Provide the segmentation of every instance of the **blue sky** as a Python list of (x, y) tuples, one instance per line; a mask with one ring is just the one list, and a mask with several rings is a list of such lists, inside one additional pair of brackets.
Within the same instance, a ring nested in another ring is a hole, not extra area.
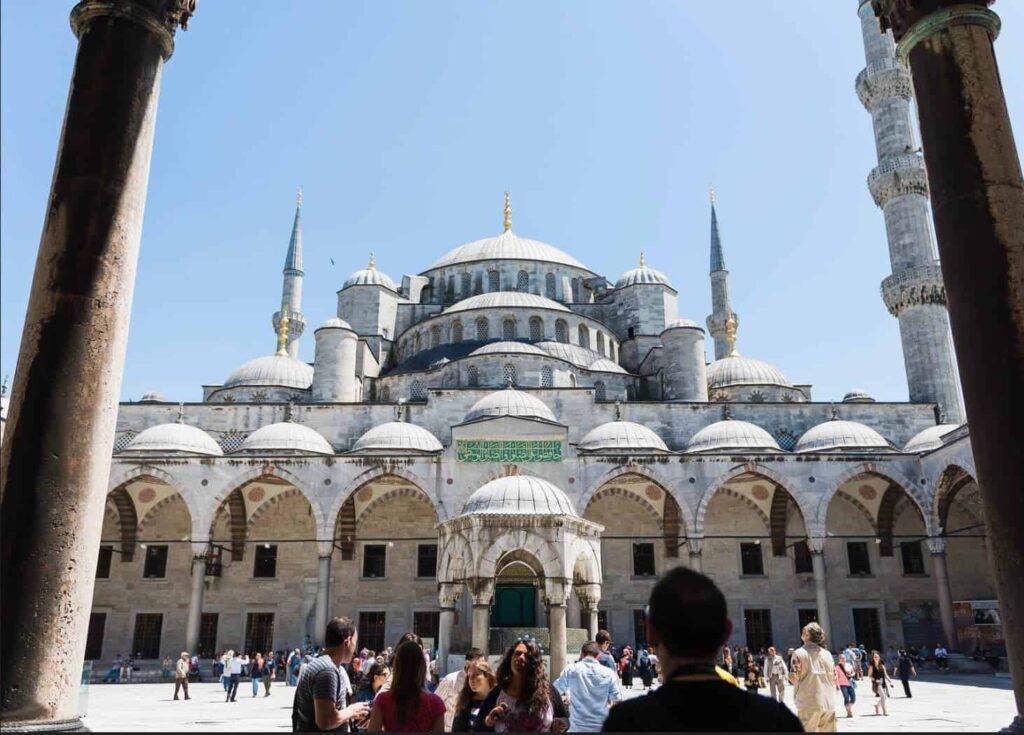
[[(157, 389), (173, 400), (199, 400), (203, 383), (219, 383), (241, 362), (274, 350), (270, 316), (280, 302), (281, 272), (298, 184), (304, 185), (305, 308), (311, 327), (335, 314), (337, 287), (375, 251), (379, 266), (394, 278), (420, 271), (452, 246), (500, 232), (503, 190), (512, 190), (515, 231), (557, 245), (613, 280), (636, 263), (641, 248), (680, 291), (680, 314), (702, 322), (709, 310), (707, 188), (715, 183), (742, 353), (778, 364), (794, 382), (813, 384), (817, 400), (839, 399), (849, 388), (862, 387), (880, 399), (907, 400), (897, 323), (884, 309), (877, 288), (889, 269), (883, 222), (864, 185), (875, 158), (870, 120), (854, 94), (853, 79), (864, 64), (855, 0), (655, 0), (574, 0), (297, 2), (203, 0), (189, 30), (178, 34), (176, 54), (165, 68), (123, 388), (125, 400)], [(0, 39), (0, 242), (0, 373), (13, 373), (76, 45), (67, 23), (70, 2), (3, 0)], [(1024, 3), (997, 2), (1005, 26), (996, 50), (1018, 141), (1024, 133)], [(311, 328), (300, 356), (312, 360)]]

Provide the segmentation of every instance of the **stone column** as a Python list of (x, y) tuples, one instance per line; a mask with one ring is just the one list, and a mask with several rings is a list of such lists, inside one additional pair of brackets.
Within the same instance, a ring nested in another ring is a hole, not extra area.
[(494, 591), (494, 579), (488, 579), (474, 578), (466, 581), (473, 600), (472, 611), (472, 630), (471, 637), (472, 647), (478, 648), (485, 657), (489, 654), (489, 638), (490, 608)]
[(812, 537), (807, 539), (811, 550), (813, 576), (814, 580), (816, 599), (818, 621), (825, 632), (827, 645), (833, 646), (837, 643), (830, 638), (832, 633), (828, 600), (826, 568), (824, 554), (824, 545), (825, 539), (821, 537)]
[(571, 589), (571, 581), (547, 578), (545, 582), (545, 600), (547, 605), (550, 642), (550, 671), (552, 680), (558, 677), (567, 664), (567, 636), (566, 605)]
[(702, 539), (692, 537), (688, 539), (689, 557), (689, 565), (692, 570), (703, 574), (702, 563)]
[(77, 703), (122, 376), (162, 68), (172, 51), (176, 26), (186, 24), (195, 0), (84, 0), (71, 11), (71, 24), (79, 42), (19, 353), (0, 468), (3, 483), (0, 519), (0, 588), (5, 589), (0, 662), (0, 714), (5, 730), (26, 727), (53, 729), (78, 727)]
[(325, 552), (321, 547), (318, 557), (318, 571), (315, 610), (315, 619), (314, 640), (322, 645), (324, 636), (329, 619), (329, 605), (331, 570), (331, 565), (333, 546), (330, 551)]
[(581, 584), (576, 586), (576, 593), (581, 605), (581, 622), (588, 632), (588, 640), (595, 641), (598, 630), (598, 610), (601, 589), (599, 584)]
[[(872, 0), (884, 28), (892, 28), (900, 57), (908, 60), (914, 84), (935, 227), (979, 485), (986, 518), (997, 521), (987, 524), (987, 542), (994, 571), (1018, 713), (1024, 710), (1024, 584), (1024, 515), (1020, 490), (1024, 485), (1024, 454), (1008, 437), (1024, 436), (1024, 414), (1017, 408), (1024, 403), (1024, 270), (1024, 181), (993, 47), (1000, 23), (985, 0)], [(1017, 729), (1024, 729), (1024, 720), (1018, 714)]]
[(191, 566), (191, 592), (187, 616), (184, 650), (196, 655), (199, 641), (205, 584), (206, 567), (208, 559), (208, 544), (193, 543), (193, 554)]
[(440, 583), (439, 588), (439, 600), (440, 608), (437, 647), (437, 665), (439, 677), (443, 677), (448, 671), (448, 659), (450, 654), (452, 631), (455, 619), (455, 606), (462, 592), (462, 585), (454, 583)]
[(928, 543), (932, 557), (933, 574), (936, 584), (941, 623), (945, 640), (945, 644), (949, 650), (960, 650), (953, 609), (953, 601), (948, 573), (945, 539), (930, 539)]

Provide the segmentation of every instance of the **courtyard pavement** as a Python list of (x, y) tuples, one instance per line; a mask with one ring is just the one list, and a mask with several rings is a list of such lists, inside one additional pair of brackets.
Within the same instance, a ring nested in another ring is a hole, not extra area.
[[(85, 725), (95, 731), (228, 731), (233, 732), (290, 730), (290, 712), (294, 689), (277, 682), (271, 690), (271, 696), (252, 698), (249, 682), (242, 682), (237, 703), (224, 703), (224, 690), (217, 682), (191, 685), (191, 701), (172, 701), (173, 684), (90, 685)], [(978, 675), (932, 675), (912, 682), (913, 699), (905, 699), (897, 681), (899, 696), (889, 701), (890, 716), (874, 716), (870, 687), (865, 681), (859, 687), (854, 719), (846, 719), (838, 693), (836, 703), (840, 732), (931, 731), (996, 731), (1010, 723), (1015, 712), (1010, 679)], [(792, 689), (787, 687), (786, 703), (792, 705)], [(635, 688), (627, 696), (638, 696), (643, 693)]]

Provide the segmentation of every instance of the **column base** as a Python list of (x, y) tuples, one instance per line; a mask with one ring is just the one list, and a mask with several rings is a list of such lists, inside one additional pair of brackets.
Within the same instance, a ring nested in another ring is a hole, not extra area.
[(5, 721), (0, 722), (0, 731), (5, 733), (12, 732), (90, 732), (79, 717), (70, 719), (60, 720)]

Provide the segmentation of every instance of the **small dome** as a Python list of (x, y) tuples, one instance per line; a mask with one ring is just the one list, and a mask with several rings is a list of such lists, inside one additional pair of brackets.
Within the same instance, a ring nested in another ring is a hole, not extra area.
[(891, 450), (889, 443), (875, 430), (858, 422), (833, 419), (814, 426), (802, 435), (796, 443), (794, 451), (799, 453), (849, 449), (856, 450)]
[(703, 332), (703, 328), (694, 321), (684, 318), (678, 318), (673, 320), (666, 325), (665, 330), (677, 328), (692, 328), (701, 330)]
[(428, 271), (461, 263), (488, 260), (522, 260), (555, 263), (589, 271), (582, 263), (555, 247), (539, 241), (520, 237), (510, 230), (499, 236), (486, 238), (462, 245), (448, 252), (431, 265)]
[(908, 441), (904, 448), (904, 452), (909, 453), (923, 453), (937, 448), (943, 445), (942, 436), (958, 428), (958, 424), (941, 424), (929, 427), (920, 432)]
[(298, 452), (333, 455), (335, 450), (326, 439), (312, 428), (288, 421), (265, 425), (256, 430), (245, 439), (237, 451), (248, 452), (293, 451)]
[(869, 395), (866, 391), (859, 389), (854, 389), (844, 395), (842, 402), (847, 403), (874, 403), (875, 399)]
[(358, 439), (353, 447), (352, 451), (411, 451), (432, 452), (441, 451), (443, 447), (436, 437), (424, 428), (407, 422), (387, 422), (371, 429), (365, 433)]
[(311, 386), (313, 375), (313, 367), (301, 361), (286, 355), (270, 355), (248, 361), (233, 372), (224, 383), (222, 388), (228, 388), (244, 386), (279, 386), (306, 390)]
[(664, 442), (657, 434), (647, 427), (636, 423), (625, 421), (615, 421), (600, 425), (586, 434), (578, 446), (586, 451), (607, 450), (614, 450), (669, 451)]
[(531, 344), (522, 342), (512, 341), (499, 341), (484, 345), (472, 351), (469, 356), (474, 356), (492, 354), (523, 354), (549, 356), (543, 350)]
[(528, 418), (537, 418), (555, 422), (555, 416), (549, 407), (538, 398), (528, 393), (510, 388), (506, 388), (489, 394), (478, 400), (466, 415), (466, 420), (469, 421), (485, 417), (502, 416), (514, 416)]
[(756, 425), (748, 422), (732, 419), (715, 422), (703, 428), (692, 437), (687, 446), (687, 452), (693, 453), (698, 452), (730, 450), (768, 450), (781, 451), (778, 443), (767, 431)]
[(600, 358), (589, 365), (588, 369), (591, 371), (616, 373), (621, 374), (628, 374), (628, 372), (618, 364), (607, 358)]
[(202, 429), (183, 423), (166, 423), (147, 428), (134, 437), (124, 448), (122, 452), (152, 452), (157, 453), (176, 452), (217, 456), (221, 456), (223, 452), (215, 440)]
[(641, 254), (639, 267), (626, 271), (615, 284), (615, 288), (619, 289), (635, 285), (651, 285), (656, 284), (661, 285), (670, 286), (668, 279), (664, 274), (646, 265), (645, 256)]
[(547, 309), (565, 312), (570, 312), (569, 308), (558, 302), (539, 295), (529, 293), (506, 291), (500, 291), (481, 294), (464, 299), (450, 306), (444, 313), (448, 314), (476, 309), (519, 308)]
[(397, 292), (398, 288), (389, 276), (376, 268), (374, 256), (371, 254), (367, 267), (352, 273), (342, 286), (343, 289), (355, 285), (362, 285), (381, 286)]
[(156, 392), (146, 392), (141, 398), (139, 402), (142, 403), (162, 403), (167, 402), (167, 400), (163, 393)]
[(331, 328), (338, 328), (352, 330), (351, 325), (346, 321), (336, 317), (334, 317), (327, 320), (317, 328), (317, 330)]
[(600, 353), (577, 345), (552, 341), (536, 342), (536, 346), (542, 349), (551, 356), (564, 360), (580, 367), (589, 367), (595, 360), (602, 359)]
[(463, 509), (462, 514), (537, 515), (557, 515), (578, 516), (566, 493), (551, 483), (536, 477), (520, 475), (514, 475), (499, 478), (488, 482), (473, 493), (467, 501)]
[(793, 387), (785, 375), (777, 368), (767, 363), (751, 358), (736, 355), (723, 358), (712, 362), (707, 369), (708, 386), (713, 389), (739, 385), (770, 385), (788, 387)]

